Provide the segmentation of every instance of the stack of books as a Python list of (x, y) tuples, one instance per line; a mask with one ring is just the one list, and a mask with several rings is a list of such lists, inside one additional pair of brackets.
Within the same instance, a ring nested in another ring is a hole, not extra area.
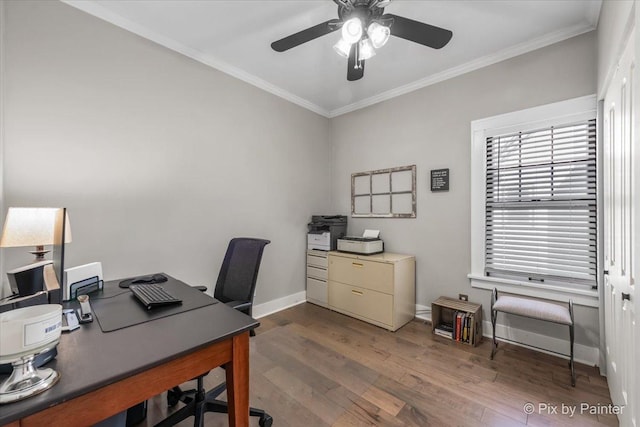
[(437, 326), (436, 326), (434, 330), (435, 334), (451, 339), (453, 338), (453, 329), (454, 331), (453, 325), (444, 323), (442, 323)]
[(467, 343), (474, 343), (474, 315), (468, 312), (458, 311), (454, 311), (453, 316), (453, 323), (448, 323), (442, 322), (434, 328), (434, 333), (452, 340)]
[(458, 311), (454, 313), (455, 325), (452, 337), (454, 340), (467, 343), (473, 343), (473, 315), (467, 312), (462, 312)]

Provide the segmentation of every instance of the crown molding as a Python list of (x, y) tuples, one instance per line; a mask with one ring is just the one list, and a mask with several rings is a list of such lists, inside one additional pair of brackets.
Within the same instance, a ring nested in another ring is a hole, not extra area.
[(591, 23), (595, 29), (598, 27), (601, 10), (603, 1), (592, 1), (587, 8), (586, 15), (587, 21)]
[(188, 47), (114, 13), (94, 2), (79, 0), (60, 0), (64, 3), (158, 44), (220, 71), (322, 116), (332, 118), (382, 102), (476, 70), (582, 34), (595, 29), (600, 11), (601, 4), (597, 2), (593, 3), (587, 14), (589, 23), (573, 26), (503, 50), (432, 75), (409, 84), (396, 88), (334, 110), (328, 110), (296, 95), (214, 57)]
[(568, 39), (594, 30), (596, 26), (582, 24), (548, 34), (542, 37), (513, 46), (490, 55), (485, 56), (458, 66), (449, 69), (414, 82), (382, 93), (355, 103), (330, 111), (329, 118), (332, 118), (379, 103), (423, 88), (488, 66)]
[(79, 0), (60, 0), (64, 3), (135, 34), (188, 57), (263, 90), (325, 117), (329, 118), (329, 111), (319, 106), (238, 68), (177, 42), (170, 38), (157, 33), (145, 27), (114, 13), (94, 2)]

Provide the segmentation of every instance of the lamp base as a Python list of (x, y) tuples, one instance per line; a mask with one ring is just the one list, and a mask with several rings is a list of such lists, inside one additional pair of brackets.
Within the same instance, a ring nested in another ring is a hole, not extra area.
[(45, 250), (43, 245), (39, 245), (32, 251), (28, 251), (32, 254), (35, 255), (34, 263), (36, 262), (40, 262), (45, 260), (45, 254), (46, 254), (51, 251), (49, 250)]
[(13, 402), (24, 399), (47, 390), (58, 382), (60, 376), (54, 369), (46, 368), (36, 369), (33, 364), (36, 355), (29, 355), (12, 362), (13, 370), (11, 375), (0, 386), (0, 404), (4, 404)]

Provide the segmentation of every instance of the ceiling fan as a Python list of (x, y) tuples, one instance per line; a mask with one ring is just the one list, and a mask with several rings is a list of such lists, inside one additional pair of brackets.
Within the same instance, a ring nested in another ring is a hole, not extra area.
[(375, 49), (382, 47), (391, 35), (415, 42), (436, 49), (442, 48), (449, 42), (453, 35), (452, 31), (392, 14), (384, 14), (384, 9), (392, 0), (333, 0), (338, 6), (338, 18), (329, 20), (273, 42), (271, 46), (276, 52), (282, 52), (342, 28), (342, 37), (334, 47), (337, 52), (348, 59), (347, 80), (352, 81), (357, 80), (363, 77), (365, 60), (375, 55)]

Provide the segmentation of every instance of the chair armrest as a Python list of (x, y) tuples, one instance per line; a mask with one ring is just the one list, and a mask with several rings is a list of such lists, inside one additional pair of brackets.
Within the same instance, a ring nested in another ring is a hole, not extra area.
[(207, 288), (206, 286), (194, 286), (192, 287), (202, 292), (206, 292)]
[(230, 301), (224, 304), (242, 312), (248, 312), (248, 311), (251, 307), (251, 302), (243, 301)]

